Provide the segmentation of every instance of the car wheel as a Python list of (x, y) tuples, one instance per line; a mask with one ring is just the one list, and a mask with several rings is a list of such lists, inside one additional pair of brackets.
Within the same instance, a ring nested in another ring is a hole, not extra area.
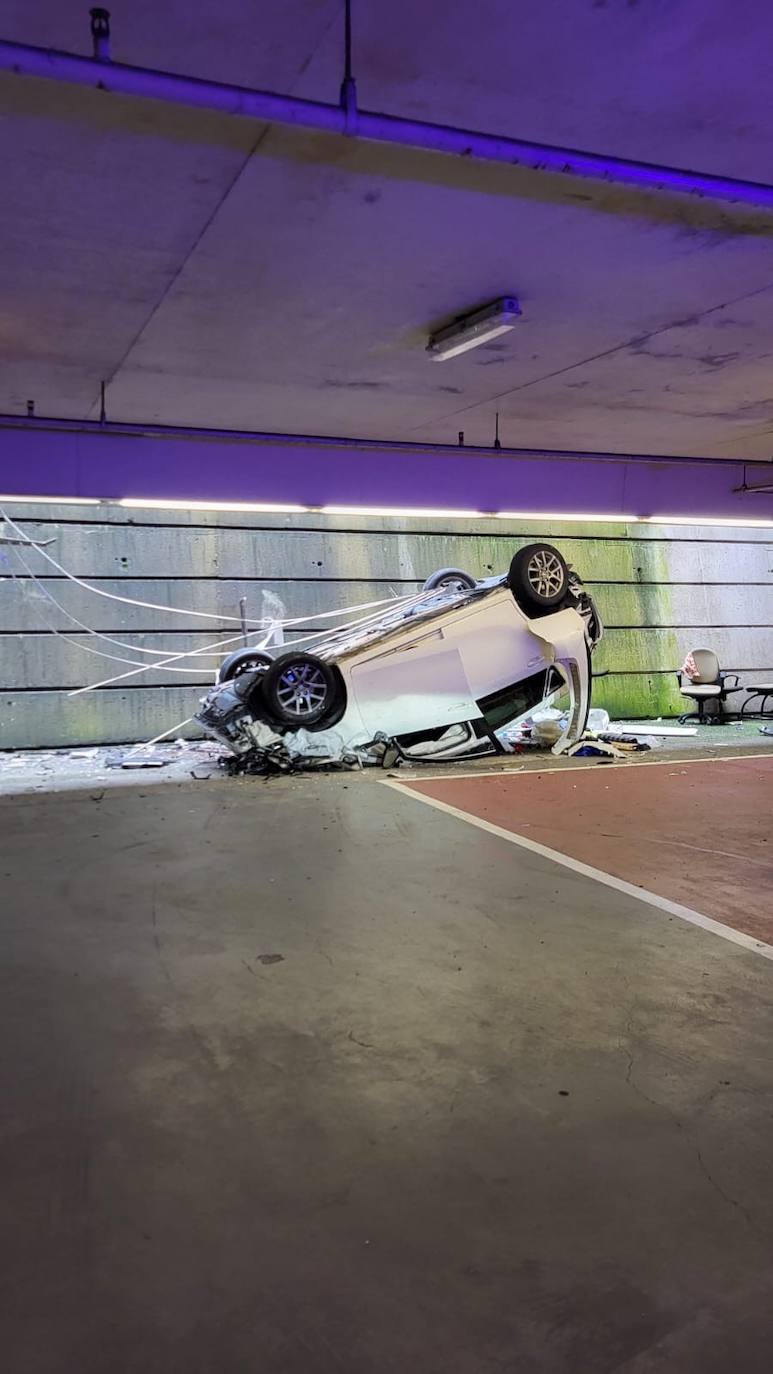
[(569, 580), (567, 564), (559, 551), (549, 544), (537, 543), (526, 546), (515, 554), (511, 562), (508, 578), (508, 583), (518, 604), (532, 613), (545, 614), (555, 609), (565, 600), (569, 586)]
[(263, 706), (271, 717), (279, 723), (290, 728), (314, 728), (332, 722), (340, 703), (340, 693), (333, 668), (323, 660), (311, 654), (301, 652), (286, 654), (272, 663), (260, 681)]
[(222, 683), (233, 679), (248, 671), (256, 671), (263, 673), (274, 663), (271, 656), (260, 650), (247, 648), (233, 652), (224, 659), (218, 671), (218, 682)]
[(448, 588), (459, 591), (474, 589), (477, 584), (475, 579), (471, 575), (456, 569), (441, 569), (432, 574), (424, 583), (423, 590), (428, 591), (444, 588)]

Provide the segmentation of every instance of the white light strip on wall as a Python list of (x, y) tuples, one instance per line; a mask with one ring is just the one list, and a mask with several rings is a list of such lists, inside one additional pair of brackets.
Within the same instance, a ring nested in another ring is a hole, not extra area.
[(635, 523), (643, 518), (629, 514), (587, 513), (535, 512), (513, 511), (490, 512), (493, 518), (513, 520), (534, 520), (543, 522), (562, 521), (568, 520), (597, 523)]
[(192, 511), (203, 511), (208, 510), (219, 511), (254, 512), (275, 513), (302, 513), (309, 510), (309, 506), (286, 503), (268, 503), (230, 502), (142, 498), (121, 498), (115, 503), (123, 507)]
[(0, 495), (0, 503), (46, 504), (77, 504), (98, 505), (103, 503), (99, 498), (54, 496), (42, 496)]
[(641, 522), (663, 525), (671, 525), (721, 527), (759, 528), (766, 528), (773, 527), (773, 520), (746, 518), (718, 517), (691, 517), (667, 515), (657, 515), (659, 516), (638, 517)]
[(318, 508), (319, 513), (333, 515), (363, 515), (385, 517), (479, 519), (484, 517), (484, 513), (476, 510), (436, 508), (390, 507), (342, 505), (325, 505)]
[(90, 498), (75, 496), (56, 496), (0, 495), (0, 502), (30, 505), (42, 503), (69, 505), (116, 505), (127, 508), (184, 511), (245, 512), (276, 514), (302, 514), (381, 517), (388, 518), (525, 521), (535, 523), (600, 523), (629, 524), (643, 523), (664, 526), (727, 528), (773, 528), (773, 519), (658, 514), (654, 515), (634, 515), (630, 513), (541, 511), (491, 511), (445, 508), (431, 508), (343, 505), (309, 505), (261, 502), (228, 502), (147, 498)]

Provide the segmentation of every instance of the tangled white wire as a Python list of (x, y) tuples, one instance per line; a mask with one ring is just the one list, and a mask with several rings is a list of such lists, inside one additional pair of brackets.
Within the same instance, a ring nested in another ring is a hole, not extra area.
[[(16, 534), (62, 574), (75, 584), (102, 597), (128, 605), (209, 620), (217, 620), (233, 623), (246, 624), (259, 628), (266, 628), (266, 619), (247, 619), (243, 622), (240, 616), (231, 616), (214, 612), (204, 612), (169, 606), (121, 596), (97, 587), (71, 573), (53, 558), (42, 545), (30, 538), (8, 515), (0, 506), (0, 516)], [(273, 622), (289, 628), (298, 624), (327, 619), (356, 610), (365, 610), (399, 601), (410, 601), (418, 594), (409, 594), (404, 597), (390, 597), (356, 606)]]
[[(177, 608), (120, 596), (97, 587), (71, 573), (30, 536), (0, 506), (0, 516), (17, 535), (22, 543), (33, 549), (70, 581), (86, 590), (111, 600), (129, 605), (172, 613), (245, 624), (261, 628), (265, 632), (251, 648), (261, 650), (269, 644), (276, 630), (290, 628), (300, 624), (343, 616), (353, 611), (367, 611), (387, 605), (408, 604), (419, 599), (423, 593), (413, 593), (400, 597), (393, 596), (372, 602), (292, 619), (272, 620), (244, 620), (240, 617)], [(200, 669), (174, 667), (182, 658), (221, 657), (224, 649), (243, 638), (243, 632), (196, 649), (166, 654), (153, 663), (140, 663), (135, 659), (126, 659), (82, 644), (56, 628), (51, 622), (47, 621), (50, 630), (68, 644), (100, 657), (132, 665), (130, 671), (74, 690), (67, 694), (71, 697), (122, 681), (148, 671), (163, 669), (173, 672), (198, 675)], [(44, 598), (48, 600), (74, 624), (88, 634), (134, 653), (144, 653), (155, 656), (165, 653), (161, 650), (151, 650), (128, 644), (96, 631), (79, 620), (64, 608), (42, 584), (14, 544), (14, 552)], [(379, 617), (377, 613), (358, 617), (335, 628), (344, 629), (363, 625)], [(327, 635), (330, 631), (326, 630), (301, 634), (296, 637), (295, 643), (307, 643)]]
[[(151, 654), (161, 656), (169, 651), (144, 649), (140, 646), (131, 645), (94, 630), (71, 614), (42, 584), (39, 579), (18, 549), (14, 547), (14, 554), (24, 569), (26, 574), (37, 588), (44, 604), (50, 602), (63, 615), (81, 630), (99, 640), (126, 649), (130, 652)], [(153, 664), (142, 665), (141, 660), (127, 658), (106, 652), (80, 642), (59, 629), (45, 613), (42, 606), (38, 604), (36, 608), (41, 618), (52, 633), (69, 645), (105, 659), (138, 667), (146, 666), (152, 670)], [(201, 670), (196, 668), (174, 667), (169, 671), (200, 676)], [(16, 583), (19, 579), (11, 567), (11, 576)], [(211, 656), (216, 657), (222, 656), (216, 651), (212, 651)]]
[[(67, 696), (72, 697), (134, 677), (143, 672), (164, 667), (184, 657), (192, 657), (209, 652), (213, 645), (206, 645), (200, 649), (186, 651), (152, 664), (145, 664), (132, 670), (69, 692)], [(379, 614), (372, 614), (347, 622), (336, 630), (365, 626), (370, 622), (379, 618)], [(304, 643), (327, 636), (331, 631), (324, 631), (298, 636), (294, 643)], [(264, 636), (250, 647), (254, 649), (264, 649), (272, 638), (275, 627), (272, 625)], [(240, 634), (221, 642), (222, 647), (242, 639)], [(298, 622), (282, 622), (286, 625)], [(403, 603), (410, 599), (402, 598)]]

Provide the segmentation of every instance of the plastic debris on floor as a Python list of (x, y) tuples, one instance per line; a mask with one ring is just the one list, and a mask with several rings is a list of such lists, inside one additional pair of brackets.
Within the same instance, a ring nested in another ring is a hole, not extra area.
[(108, 754), (105, 760), (106, 767), (118, 767), (126, 769), (158, 768), (167, 766), (171, 761), (168, 752), (140, 747), (133, 747), (126, 751)]
[(179, 740), (171, 744), (75, 747), (71, 749), (18, 751), (0, 754), (0, 793), (37, 792), (51, 790), (74, 790), (100, 784), (120, 785), (139, 781), (187, 781), (194, 775), (223, 776), (218, 764), (224, 750), (211, 742)]
[[(651, 743), (638, 737), (634, 732), (611, 726), (609, 714), (604, 709), (596, 708), (589, 712), (587, 728), (579, 740), (561, 750), (559, 757), (567, 758), (588, 757), (623, 759), (632, 752), (644, 752), (652, 747)], [(518, 754), (533, 750), (552, 750), (566, 729), (567, 718), (559, 709), (546, 707), (533, 712), (531, 716), (513, 726), (497, 731), (497, 738), (506, 752)]]

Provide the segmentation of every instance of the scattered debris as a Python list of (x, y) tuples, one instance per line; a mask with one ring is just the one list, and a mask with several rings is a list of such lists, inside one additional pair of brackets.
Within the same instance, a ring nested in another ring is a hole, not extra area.
[(125, 752), (110, 754), (105, 759), (106, 766), (110, 768), (138, 769), (147, 768), (158, 768), (167, 766), (170, 761), (169, 755), (158, 750), (154, 751), (142, 750), (135, 747)]
[(596, 757), (604, 760), (625, 759), (627, 751), (635, 751), (639, 749), (649, 749), (648, 745), (640, 745), (634, 740), (629, 741), (623, 736), (621, 748), (617, 741), (613, 742), (605, 737), (595, 736), (587, 730), (582, 738), (576, 743), (563, 751), (562, 756), (566, 758), (589, 757)]
[[(218, 764), (223, 750), (209, 741), (194, 740), (186, 743), (185, 749), (172, 744), (151, 747), (146, 743), (136, 745), (76, 747), (54, 751), (24, 750), (13, 752), (0, 752), (0, 793), (31, 790), (39, 784), (43, 789), (60, 790), (100, 787), (109, 782), (113, 785), (131, 782), (138, 768), (148, 776), (156, 775), (165, 780), (170, 776), (188, 779), (192, 768), (210, 770), (212, 776), (221, 776)], [(169, 766), (163, 767), (157, 762), (149, 768), (141, 762), (149, 755), (157, 755)], [(125, 768), (124, 760), (133, 755), (133, 767)]]
[(295, 767), (286, 752), (280, 751), (255, 750), (251, 753), (238, 756), (226, 755), (220, 759), (220, 766), (230, 777), (243, 776), (261, 776), (265, 778), (301, 770)]
[[(383, 776), (400, 777), (400, 770), (445, 762), (466, 762), (482, 756), (507, 771), (519, 768), (514, 756), (521, 755), (521, 769), (529, 766), (527, 760), (537, 762), (550, 751), (550, 745), (539, 740), (529, 717), (498, 732), (499, 751), (487, 738), (476, 742), (476, 749), (465, 756), (444, 760), (424, 745), (405, 747), (379, 733), (361, 751), (345, 753), (340, 735), (334, 739), (335, 731), (295, 733), (282, 737), (269, 730), (261, 743), (262, 748), (256, 755), (239, 760), (212, 739), (103, 746), (83, 746), (60, 749), (0, 751), (0, 794), (79, 789), (94, 790), (106, 786), (137, 785), (139, 771), (147, 782), (210, 781), (230, 774), (268, 778), (289, 774), (352, 771), (376, 767), (384, 770)], [(599, 751), (587, 756), (599, 763), (624, 759), (641, 747), (660, 749), (666, 759), (677, 751), (700, 752), (709, 741), (714, 751), (723, 752), (722, 746), (738, 747), (740, 739), (753, 749), (755, 739), (761, 753), (770, 752), (773, 724), (749, 719), (733, 731), (711, 731), (683, 730), (657, 722), (612, 724), (608, 729), (585, 735), (579, 746), (584, 749), (599, 741), (615, 746), (614, 754)], [(167, 764), (142, 765), (148, 755), (156, 755)], [(446, 740), (432, 741), (443, 749), (455, 727), (450, 727)], [(126, 756), (134, 757), (134, 767), (123, 768)]]
[(398, 751), (393, 742), (381, 733), (362, 747), (346, 747), (334, 730), (311, 732), (301, 729), (281, 735), (263, 722), (255, 722), (252, 728), (253, 748), (240, 754), (227, 754), (220, 757), (219, 764), (231, 776), (252, 775), (266, 778), (286, 774), (328, 771), (349, 771), (377, 765), (392, 767), (397, 758)]
[(362, 764), (356, 755), (344, 755), (339, 758), (328, 756), (291, 755), (282, 740), (265, 748), (257, 748), (248, 754), (238, 756), (226, 755), (220, 758), (219, 765), (230, 776), (258, 776), (266, 779), (282, 775), (326, 771), (342, 771), (362, 768)]
[(564, 713), (554, 708), (549, 707), (533, 713), (529, 721), (524, 724), (530, 727), (530, 731), (536, 742), (541, 746), (550, 747), (556, 745), (566, 730), (565, 722), (569, 720)]

